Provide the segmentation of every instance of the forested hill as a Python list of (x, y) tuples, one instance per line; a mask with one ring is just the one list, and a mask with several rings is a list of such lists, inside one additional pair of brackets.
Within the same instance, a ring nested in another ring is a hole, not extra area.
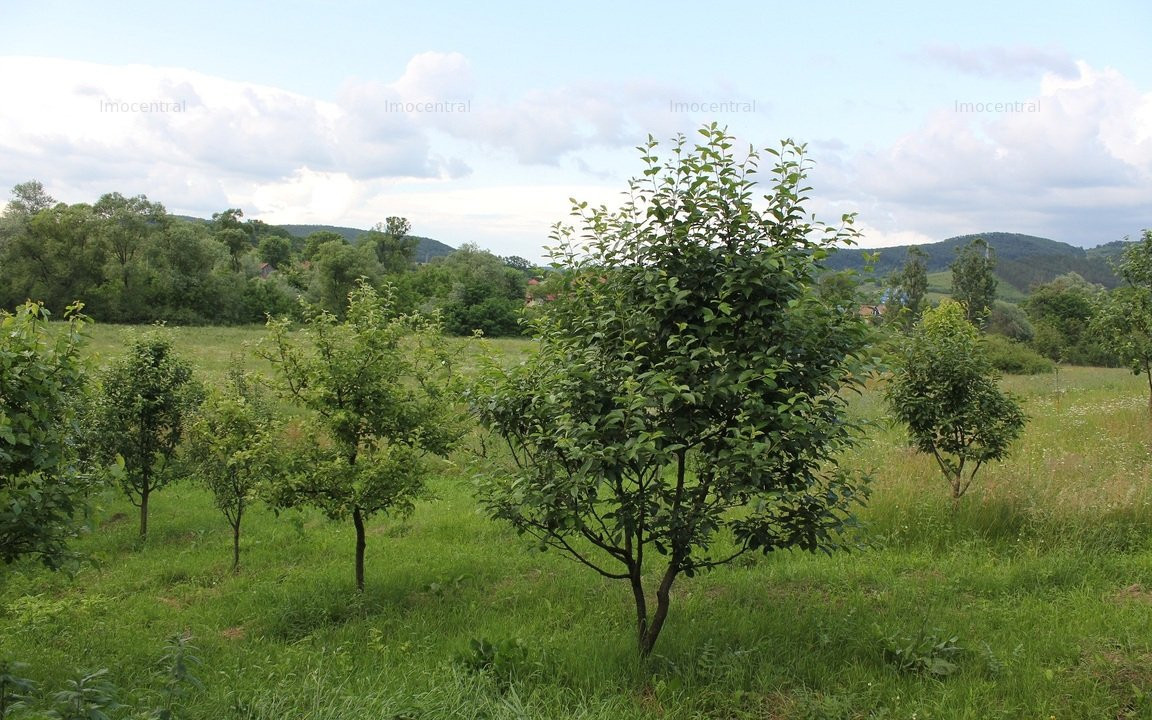
[[(357, 239), (368, 231), (361, 229), (347, 227), (324, 225), (288, 224), (279, 226), (296, 237), (304, 238), (313, 233), (323, 231), (336, 233), (343, 237), (348, 243), (355, 243)], [(412, 258), (419, 263), (425, 263), (436, 257), (446, 256), (452, 253), (455, 249), (439, 241), (430, 238), (419, 236), (409, 236), (417, 239), (418, 243)]]
[[(957, 250), (977, 238), (984, 238), (996, 254), (996, 276), (1026, 294), (1033, 285), (1050, 281), (1060, 275), (1074, 271), (1089, 281), (1112, 289), (1119, 283), (1108, 262), (1121, 252), (1126, 243), (1114, 242), (1087, 250), (1054, 240), (1017, 233), (990, 232), (953, 237), (940, 242), (918, 245), (927, 255), (926, 266), (929, 273), (947, 271), (956, 257)], [(827, 266), (832, 270), (863, 269), (865, 262), (863, 253), (880, 253), (874, 269), (878, 277), (886, 277), (903, 266), (910, 245), (872, 250), (853, 248), (838, 251), (828, 259)]]
[[(320, 232), (332, 232), (340, 236), (350, 244), (354, 244), (368, 230), (341, 226), (298, 224), (286, 224), (275, 226), (281, 228), (293, 236), (299, 238), (304, 238), (313, 233)], [(433, 239), (421, 236), (412, 236), (419, 241), (413, 255), (414, 262), (425, 263), (434, 258), (446, 256), (452, 253), (455, 248)], [(196, 222), (209, 223), (208, 219), (184, 215), (174, 215), (178, 219)]]

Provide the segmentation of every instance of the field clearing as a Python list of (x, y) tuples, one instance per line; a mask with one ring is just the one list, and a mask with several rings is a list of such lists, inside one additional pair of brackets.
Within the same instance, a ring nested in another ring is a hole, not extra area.
[[(465, 452), (433, 485), (437, 497), (406, 518), (374, 518), (369, 528), (366, 593), (353, 590), (351, 523), (333, 523), (313, 511), (274, 512), (257, 507), (245, 522), (241, 573), (230, 574), (230, 531), (204, 491), (189, 483), (166, 488), (153, 497), (149, 541), (138, 544), (133, 506), (111, 492), (100, 496), (93, 530), (77, 546), (94, 559), (71, 576), (23, 564), (0, 573), (0, 658), (30, 663), (27, 675), (54, 689), (77, 671), (107, 667), (125, 702), (144, 708), (161, 684), (156, 674), (166, 637), (186, 632), (202, 662), (192, 669), (204, 686), (187, 694), (179, 717), (208, 718), (1143, 718), (1152, 717), (1152, 433), (1144, 381), (1123, 370), (1064, 368), (1056, 375), (1006, 378), (1005, 386), (1021, 396), (1031, 422), (1008, 462), (986, 467), (955, 510), (933, 460), (907, 450), (900, 429), (890, 427), (875, 387), (853, 401), (853, 412), (872, 423), (867, 438), (844, 462), (871, 471), (875, 479), (857, 551), (833, 556), (781, 553), (752, 558), (676, 584), (671, 614), (649, 669), (636, 665), (629, 591), (553, 553), (540, 553), (505, 527), (482, 517), (472, 494)], [(233, 354), (262, 336), (262, 328), (176, 328), (176, 345), (210, 380), (222, 377)], [(509, 361), (528, 351), (529, 341), (499, 340), (465, 348), (465, 370), (487, 352)], [(105, 360), (123, 347), (127, 327), (93, 327), (92, 350)], [(948, 658), (955, 670), (941, 677), (901, 669), (901, 659)], [(261, 362), (244, 353), (246, 366), (262, 370)]]

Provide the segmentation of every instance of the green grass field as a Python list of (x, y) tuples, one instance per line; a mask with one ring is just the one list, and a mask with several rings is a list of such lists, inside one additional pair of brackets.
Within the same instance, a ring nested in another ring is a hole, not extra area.
[[(137, 544), (134, 508), (110, 491), (100, 496), (93, 530), (76, 545), (92, 559), (72, 576), (24, 564), (0, 570), (0, 659), (20, 660), (43, 688), (59, 688), (76, 672), (103, 668), (137, 711), (151, 707), (164, 681), (157, 675), (166, 637), (187, 633), (201, 663), (191, 668), (203, 684), (182, 697), (178, 718), (751, 718), (1152, 718), (1152, 433), (1143, 381), (1121, 370), (1065, 368), (1057, 375), (1008, 378), (1005, 385), (1021, 395), (1032, 421), (1009, 461), (985, 469), (956, 510), (933, 463), (905, 448), (900, 430), (889, 426), (874, 388), (854, 402), (853, 411), (874, 422), (872, 431), (845, 463), (874, 471), (874, 488), (858, 550), (833, 556), (781, 553), (752, 558), (676, 585), (670, 619), (648, 668), (636, 663), (629, 590), (553, 553), (541, 553), (506, 528), (482, 517), (472, 496), (465, 452), (433, 486), (437, 497), (406, 518), (375, 518), (368, 533), (367, 592), (354, 592), (352, 524), (332, 523), (316, 513), (255, 510), (245, 524), (241, 573), (230, 575), (230, 531), (205, 492), (188, 483), (164, 489), (154, 497), (147, 544)], [(212, 379), (260, 333), (259, 329), (176, 329), (177, 345)], [(96, 327), (92, 347), (104, 358), (117, 353), (126, 328)], [(506, 359), (528, 351), (527, 341), (498, 341), (488, 347)]]

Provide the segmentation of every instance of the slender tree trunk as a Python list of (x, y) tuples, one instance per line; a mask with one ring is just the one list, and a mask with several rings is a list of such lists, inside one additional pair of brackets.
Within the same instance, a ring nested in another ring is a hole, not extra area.
[(636, 563), (629, 567), (629, 578), (634, 597), (637, 619), (637, 632), (638, 652), (642, 657), (648, 655), (645, 651), (645, 641), (648, 631), (647, 600), (641, 575), (641, 568)]
[(147, 534), (148, 508), (150, 489), (149, 485), (145, 483), (141, 491), (140, 514), (140, 527), (139, 534), (141, 539), (145, 538)]
[(657, 605), (650, 624), (640, 638), (640, 655), (645, 658), (650, 655), (659, 636), (668, 614), (670, 606), (670, 591), (678, 573), (679, 559), (674, 556), (669, 563), (656, 593)]
[(1149, 399), (1148, 404), (1149, 408), (1149, 412), (1152, 413), (1152, 364), (1146, 364), (1145, 366), (1149, 387)]
[(231, 570), (234, 574), (238, 572), (240, 555), (240, 524), (238, 519), (236, 524), (233, 527), (233, 562)]
[(356, 546), (355, 569), (357, 589), (362, 592), (364, 589), (364, 553), (366, 544), (365, 539), (365, 529), (363, 516), (360, 507), (355, 507), (353, 514), (354, 523), (356, 530)]

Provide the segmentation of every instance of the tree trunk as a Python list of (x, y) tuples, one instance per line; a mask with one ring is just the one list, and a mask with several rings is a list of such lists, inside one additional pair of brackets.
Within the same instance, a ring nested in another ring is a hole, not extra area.
[(646, 653), (645, 646), (645, 639), (648, 633), (647, 600), (641, 575), (641, 569), (638, 565), (634, 565), (629, 568), (630, 582), (634, 597), (637, 619), (637, 633), (638, 651), (641, 657), (646, 657), (650, 649)]
[(1149, 408), (1149, 412), (1152, 413), (1152, 364), (1146, 364), (1145, 368), (1149, 386), (1149, 399), (1148, 404)]
[(668, 565), (656, 594), (657, 606), (646, 632), (640, 639), (640, 655), (645, 658), (650, 655), (665, 622), (670, 608), (670, 590), (679, 571), (679, 559), (673, 556)]
[(141, 491), (140, 514), (140, 524), (139, 535), (141, 539), (145, 538), (147, 534), (148, 506), (149, 501), (150, 489), (146, 483)]
[(240, 524), (238, 519), (236, 524), (233, 527), (233, 556), (232, 573), (237, 573), (239, 568), (240, 550)]
[(364, 553), (366, 544), (365, 539), (365, 529), (363, 516), (359, 507), (355, 507), (353, 514), (353, 518), (356, 530), (356, 550), (355, 565), (356, 583), (358, 591), (362, 592), (364, 589)]

